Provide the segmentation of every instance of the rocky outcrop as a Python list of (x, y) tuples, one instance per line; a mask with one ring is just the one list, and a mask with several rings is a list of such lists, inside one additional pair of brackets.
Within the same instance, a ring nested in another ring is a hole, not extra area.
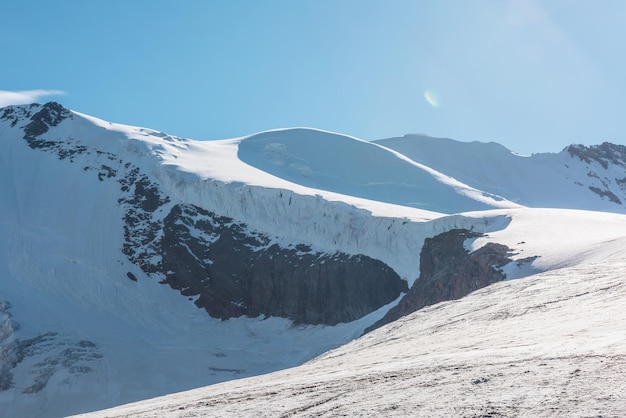
[(599, 196), (608, 198), (609, 200), (617, 204), (622, 204), (622, 201), (611, 191), (607, 189), (604, 190), (594, 186), (590, 186), (587, 188)]
[(30, 123), (24, 127), (25, 138), (29, 139), (29, 144), (36, 144), (38, 141), (37, 137), (47, 132), (50, 127), (56, 126), (64, 120), (64, 119), (72, 117), (71, 112), (58, 103), (54, 102), (48, 102), (40, 108), (41, 109), (30, 118)]
[(265, 235), (248, 229), (246, 225), (190, 205), (175, 205), (165, 219), (162, 246), (162, 270), (166, 275), (165, 282), (188, 296), (198, 296), (194, 303), (215, 317), (225, 319), (244, 315), (255, 317), (260, 315), (285, 317), (300, 323), (332, 325), (357, 319), (392, 301), (408, 289), (406, 282), (384, 263), (362, 255), (353, 256), (341, 253), (329, 254), (316, 251), (305, 245), (280, 246)]
[[(605, 198), (618, 205), (622, 205), (623, 201), (616, 193), (620, 193), (625, 197), (626, 189), (626, 177), (623, 178), (615, 177), (615, 174), (620, 171), (623, 173), (626, 168), (626, 146), (613, 144), (605, 142), (600, 145), (588, 147), (583, 145), (570, 145), (565, 149), (569, 154), (588, 164), (597, 163), (605, 170), (609, 171), (599, 174), (590, 169), (586, 175), (597, 184), (588, 186), (589, 190), (604, 199)], [(617, 167), (621, 169), (611, 171), (608, 167)]]
[[(13, 387), (13, 370), (27, 359), (36, 359), (28, 374), (27, 385), (21, 393), (30, 394), (40, 392), (55, 374), (69, 372), (69, 376), (91, 373), (93, 363), (99, 361), (102, 357), (96, 344), (87, 340), (80, 340), (62, 339), (57, 333), (51, 332), (40, 334), (32, 338), (21, 340), (15, 336), (15, 332), (18, 328), (17, 324), (11, 319), (10, 304), (5, 301), (0, 303), (0, 391), (6, 391)], [(70, 377), (66, 378), (69, 383)]]
[(17, 350), (17, 345), (14, 340), (14, 331), (17, 326), (11, 319), (11, 315), (9, 310), (10, 306), (9, 302), (4, 301), (0, 303), (0, 391), (8, 390), (12, 386), (13, 378), (12, 370), (21, 359)]
[(420, 275), (409, 291), (396, 306), (389, 311), (383, 318), (365, 330), (365, 334), (371, 331), (427, 306), (444, 301), (458, 299), (476, 290), (505, 279), (505, 275), (500, 268), (512, 261), (510, 257), (510, 249), (502, 244), (490, 243), (471, 253), (464, 246), (465, 240), (479, 237), (483, 234), (462, 229), (454, 229), (431, 238), (426, 239), (420, 255)]
[[(140, 169), (127, 163), (125, 175), (118, 179), (122, 196), (117, 202), (124, 207), (124, 237), (125, 241), (121, 250), (131, 262), (138, 266), (147, 274), (162, 272), (161, 264), (156, 260), (160, 254), (160, 240), (162, 236), (163, 220), (154, 213), (171, 201), (169, 197), (160, 191), (157, 185), (149, 180), (145, 174), (141, 173)], [(106, 177), (115, 177), (116, 175)]]
[(626, 146), (605, 142), (595, 146), (571, 145), (566, 148), (567, 152), (573, 157), (577, 157), (582, 161), (589, 163), (596, 161), (606, 170), (610, 164), (626, 166)]
[(22, 127), (24, 133), (23, 137), (30, 148), (45, 150), (53, 153), (57, 155), (59, 159), (68, 159), (73, 162), (75, 156), (88, 152), (88, 147), (80, 144), (71, 138), (61, 139), (45, 139), (40, 136), (47, 133), (51, 128), (57, 126), (65, 120), (74, 118), (70, 110), (55, 102), (49, 102), (43, 105), (33, 104), (26, 106), (11, 106), (4, 108), (0, 119), (10, 120), (12, 127), (21, 122), (26, 124)]

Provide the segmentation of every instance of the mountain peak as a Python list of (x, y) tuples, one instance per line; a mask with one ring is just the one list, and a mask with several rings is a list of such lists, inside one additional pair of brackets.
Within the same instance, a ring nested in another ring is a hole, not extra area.
[(2, 113), (0, 116), (0, 120), (9, 120), (12, 128), (19, 124), (25, 124), (24, 129), (25, 137), (33, 138), (43, 134), (48, 131), (50, 127), (56, 126), (63, 120), (72, 116), (72, 112), (57, 102), (51, 101), (43, 105), (36, 103), (25, 105), (20, 105), (8, 106), (2, 109)]
[(610, 164), (613, 164), (622, 166), (626, 166), (626, 146), (607, 142), (604, 142), (599, 145), (586, 146), (581, 144), (572, 144), (564, 149), (573, 157), (577, 157), (582, 161), (589, 163), (596, 161), (602, 165), (606, 170)]

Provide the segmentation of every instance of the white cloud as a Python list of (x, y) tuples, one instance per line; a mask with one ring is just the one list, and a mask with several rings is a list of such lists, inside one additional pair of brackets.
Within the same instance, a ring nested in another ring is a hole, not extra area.
[(3, 107), (11, 105), (28, 104), (39, 101), (42, 97), (60, 95), (66, 94), (62, 91), (54, 90), (36, 89), (38, 90), (8, 91), (0, 90), (0, 107)]

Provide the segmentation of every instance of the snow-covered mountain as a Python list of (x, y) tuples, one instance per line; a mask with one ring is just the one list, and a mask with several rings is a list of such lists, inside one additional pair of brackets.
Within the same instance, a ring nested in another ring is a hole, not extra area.
[[(147, 129), (109, 123), (50, 103), (0, 108), (0, 372), (0, 410), (8, 416), (58, 416), (87, 411), (295, 366), (357, 337), (395, 306), (408, 306), (413, 284), (427, 266), (439, 278), (441, 263), (419, 260), (424, 246), (437, 260), (447, 244), (441, 240), (452, 231), (460, 231), (459, 267), (474, 263), (484, 272), (495, 272), (493, 280), (476, 285), (476, 274), (454, 276), (475, 284), (456, 286), (450, 294), (458, 297), (491, 282), (604, 260), (624, 249), (626, 199), (619, 179), (626, 178), (624, 155), (619, 147), (606, 145), (596, 148), (577, 147), (522, 166), (511, 153), (494, 144), (463, 144), (441, 141), (443, 159), (415, 148), (402, 150), (389, 140), (376, 144), (333, 133), (309, 129), (276, 130), (235, 139), (198, 142)], [(499, 248), (503, 256), (496, 264), (482, 248)], [(485, 158), (479, 150), (486, 146), (500, 150)], [(595, 209), (602, 213), (570, 209)], [(537, 209), (543, 206), (569, 209)]]
[(500, 196), (525, 206), (536, 207), (571, 208), (626, 213), (626, 146), (606, 143), (597, 146), (571, 145), (558, 153), (544, 153), (522, 156), (514, 153), (497, 143), (465, 143), (443, 138), (436, 138), (420, 135), (407, 135), (403, 137), (380, 140), (376, 143), (397, 151), (415, 161), (447, 174), (468, 185)]

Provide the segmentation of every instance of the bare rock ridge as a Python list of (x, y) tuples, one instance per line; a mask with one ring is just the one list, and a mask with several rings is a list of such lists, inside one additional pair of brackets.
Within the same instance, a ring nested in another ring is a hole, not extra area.
[[(490, 243), (471, 253), (464, 246), (464, 242), (468, 239), (480, 237), (484, 234), (462, 229), (454, 229), (425, 240), (420, 256), (420, 275), (409, 291), (396, 306), (391, 309), (383, 318), (365, 330), (367, 333), (427, 306), (441, 302), (460, 298), (472, 292), (507, 278), (501, 268), (511, 262), (511, 250), (506, 246), (495, 243)], [(519, 262), (532, 261), (536, 257), (531, 257)]]
[(571, 145), (566, 148), (567, 152), (572, 156), (578, 157), (582, 161), (589, 163), (596, 161), (600, 163), (605, 170), (611, 164), (626, 166), (626, 146), (605, 142), (599, 145), (588, 147), (580, 144), (576, 145)]
[[(583, 145), (570, 145), (565, 150), (573, 157), (577, 157), (582, 161), (589, 164), (595, 161), (601, 165), (604, 170), (608, 169), (610, 165), (626, 168), (626, 146), (613, 144), (605, 142), (600, 145), (587, 147)], [(594, 186), (587, 187), (597, 195), (619, 205), (623, 203), (621, 199), (611, 190), (611, 183), (615, 182), (621, 192), (626, 194), (626, 177), (620, 178), (611, 178), (599, 175), (592, 170), (587, 172), (588, 177), (597, 179), (600, 183), (602, 187)]]
[(407, 283), (384, 263), (366, 256), (321, 252), (303, 244), (278, 245), (280, 239), (249, 228), (243, 221), (224, 217), (195, 206), (173, 201), (140, 167), (118, 155), (97, 149), (87, 141), (69, 136), (56, 138), (52, 128), (73, 117), (73, 113), (56, 102), (43, 105), (5, 107), (0, 119), (10, 120), (13, 127), (20, 123), (24, 133), (23, 137), (32, 149), (53, 153), (64, 162), (75, 163), (80, 155), (85, 165), (81, 167), (86, 176), (96, 174), (99, 182), (116, 182), (119, 189), (118, 205), (123, 208), (123, 225), (124, 244), (120, 250), (145, 276), (130, 272), (118, 279), (137, 281), (149, 277), (178, 290), (213, 317), (224, 319), (242, 316), (277, 316), (291, 319), (297, 323), (334, 325), (355, 320), (391, 302), (408, 289)]

